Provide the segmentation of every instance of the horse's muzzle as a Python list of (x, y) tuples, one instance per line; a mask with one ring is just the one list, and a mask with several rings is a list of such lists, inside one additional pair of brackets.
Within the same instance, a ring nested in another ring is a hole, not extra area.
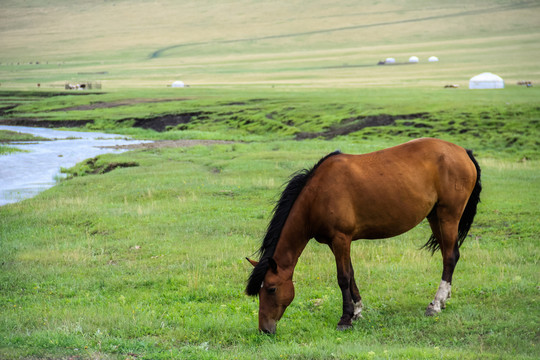
[(275, 334), (276, 330), (276, 322), (272, 321), (269, 321), (264, 324), (260, 324), (259, 329), (262, 333), (269, 334)]

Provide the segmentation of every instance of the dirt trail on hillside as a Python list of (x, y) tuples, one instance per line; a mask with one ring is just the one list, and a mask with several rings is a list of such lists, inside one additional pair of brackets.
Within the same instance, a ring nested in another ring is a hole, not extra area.
[(452, 13), (443, 14), (414, 18), (368, 24), (362, 24), (300, 32), (294, 33), (269, 35), (257, 37), (222, 40), (213, 40), (178, 44), (165, 47), (156, 50), (149, 55), (148, 59), (153, 59), (161, 57), (168, 51), (186, 47), (213, 45), (224, 45), (259, 41), (299, 37), (354, 30), (378, 27), (437, 20), (442, 20), (460, 17), (467, 17), (476, 15), (480, 15), (484, 16), (488, 14), (510, 10), (533, 8), (540, 6), (536, 1), (525, 1), (516, 3), (490, 7), (486, 7), (469, 10), (459, 11)]

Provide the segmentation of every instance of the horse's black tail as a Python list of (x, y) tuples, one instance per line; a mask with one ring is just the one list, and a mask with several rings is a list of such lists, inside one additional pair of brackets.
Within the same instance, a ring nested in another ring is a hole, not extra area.
[[(480, 201), (480, 194), (482, 189), (481, 180), (481, 169), (471, 150), (466, 150), (469, 157), (475, 166), (477, 174), (476, 182), (461, 218), (458, 227), (458, 239), (457, 244), (459, 248), (464, 241), (469, 231), (475, 217), (477, 210), (477, 206)], [(426, 248), (432, 252), (432, 254), (440, 248), (439, 241), (432, 234), (427, 243), (421, 248)]]
[(467, 235), (473, 222), (475, 216), (477, 211), (477, 206), (480, 201), (480, 194), (482, 189), (481, 180), (481, 171), (480, 167), (478, 163), (474, 157), (471, 150), (466, 150), (469, 157), (475, 166), (477, 174), (476, 184), (470, 196), (459, 224), (458, 231), (458, 246), (461, 246)]

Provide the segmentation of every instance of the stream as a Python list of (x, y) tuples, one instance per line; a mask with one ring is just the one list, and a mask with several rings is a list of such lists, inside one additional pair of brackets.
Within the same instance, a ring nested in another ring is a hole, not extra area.
[(0, 130), (7, 130), (30, 134), (54, 140), (50, 141), (35, 141), (11, 143), (5, 144), (25, 151), (0, 156), (0, 206), (16, 202), (32, 197), (56, 184), (57, 179), (63, 176), (60, 171), (62, 167), (68, 168), (86, 159), (107, 153), (119, 153), (127, 151), (123, 149), (101, 148), (105, 146), (111, 146), (143, 143), (149, 141), (131, 140), (122, 135), (90, 132), (66, 131), (42, 128), (0, 125)]

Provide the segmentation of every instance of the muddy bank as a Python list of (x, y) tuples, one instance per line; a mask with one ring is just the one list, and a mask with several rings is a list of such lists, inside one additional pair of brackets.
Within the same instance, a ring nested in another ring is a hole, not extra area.
[[(206, 119), (209, 113), (200, 111), (198, 112), (191, 112), (175, 114), (166, 114), (148, 118), (128, 118), (116, 121), (119, 126), (132, 127), (136, 127), (146, 129), (150, 129), (159, 132), (164, 132), (179, 125), (190, 123), (194, 118), (201, 119)], [(63, 127), (67, 128), (84, 127), (89, 124), (94, 124), (94, 120), (51, 120), (35, 118), (1, 118), (0, 125), (19, 126), (47, 128), (58, 128)], [(96, 104), (96, 109), (101, 108), (105, 108), (106, 106)], [(0, 112), (0, 116), (8, 114)], [(77, 107), (77, 110), (82, 110), (82, 107)], [(89, 107), (95, 105), (87, 105)]]
[[(158, 132), (163, 132), (176, 126), (189, 123), (195, 117), (200, 117), (204, 112), (191, 112), (193, 113), (171, 114), (162, 115), (149, 118), (130, 118), (119, 120), (116, 123), (121, 126), (132, 127), (136, 127), (146, 129), (151, 129)], [(49, 128), (58, 128), (63, 127), (67, 128), (84, 127), (89, 124), (94, 124), (94, 120), (49, 120), (34, 118), (5, 118), (0, 120), (0, 125), (19, 126)]]
[(347, 135), (351, 133), (356, 132), (368, 127), (386, 126), (395, 125), (396, 120), (409, 120), (423, 118), (429, 115), (427, 113), (416, 113), (418, 114), (394, 115), (383, 114), (371, 116), (361, 116), (348, 118), (343, 120), (338, 124), (332, 125), (326, 130), (319, 132), (301, 132), (295, 135), (295, 139), (298, 140), (311, 139), (321, 137), (327, 140), (329, 140), (339, 136)]
[(20, 126), (42, 128), (62, 128), (60, 127), (69, 128), (83, 127), (88, 124), (92, 124), (95, 122), (92, 120), (47, 120), (31, 118), (10, 118), (6, 119), (0, 119), (0, 125), (15, 126)]
[[(351, 133), (356, 132), (368, 127), (389, 126), (395, 125), (397, 120), (405, 120), (424, 119), (430, 114), (426, 113), (415, 113), (417, 114), (397, 115), (392, 115), (384, 114), (369, 116), (358, 116), (344, 119), (323, 131), (317, 132), (300, 132), (296, 134), (295, 139), (300, 140), (318, 138), (320, 137), (329, 140), (339, 136), (347, 135)], [(212, 114), (209, 112), (200, 111), (175, 114), (167, 114), (146, 118), (128, 118), (116, 121), (120, 127), (135, 127), (153, 130), (157, 132), (165, 132), (173, 128), (182, 130), (182, 125), (188, 124), (194, 120), (202, 120), (210, 118)], [(31, 118), (9, 118), (5, 119), (0, 119), (0, 125), (7, 125), (51, 128), (64, 127), (83, 127), (89, 124), (93, 124), (94, 120), (46, 120)]]
[[(18, 105), (6, 104), (0, 108), (0, 125), (8, 125), (53, 128), (63, 127), (67, 128), (82, 127), (92, 128), (96, 124), (100, 127), (107, 124), (111, 128), (139, 128), (153, 130), (157, 132), (166, 132), (172, 130), (180, 131), (195, 128), (200, 123), (210, 124), (216, 122), (222, 122), (227, 126), (235, 129), (246, 127), (246, 131), (251, 132), (280, 131), (286, 127), (295, 126), (294, 113), (289, 113), (294, 108), (283, 108), (267, 114), (266, 119), (273, 120), (270, 124), (264, 119), (260, 119), (260, 113), (265, 111), (258, 106), (252, 107), (246, 105), (261, 102), (267, 99), (252, 99), (244, 101), (228, 102), (222, 105), (231, 106), (231, 111), (227, 112), (204, 109), (195, 109), (196, 111), (182, 111), (157, 114), (142, 114), (137, 117), (130, 117), (111, 119), (107, 121), (94, 120), (92, 115), (83, 120), (70, 120), (68, 116), (64, 115), (55, 120), (56, 114), (63, 111), (67, 114), (72, 111), (91, 111), (124, 106), (128, 107), (134, 105), (144, 103), (172, 102), (189, 100), (188, 98), (156, 99), (133, 98), (107, 102), (101, 101), (96, 101), (89, 104), (67, 107), (51, 110), (41, 118), (35, 117), (16, 117), (15, 109)], [(300, 132), (295, 135), (296, 140), (319, 138), (328, 140), (360, 131), (365, 128), (371, 127), (394, 126), (397, 120), (408, 120), (412, 122), (419, 119), (425, 119), (429, 116), (428, 112), (415, 114), (397, 115), (382, 114), (366, 116), (354, 116), (339, 120), (321, 131), (309, 132)]]
[(131, 126), (137, 127), (145, 129), (151, 129), (158, 132), (163, 132), (175, 127), (179, 125), (190, 123), (194, 118), (201, 119), (207, 118), (210, 113), (201, 111), (197, 112), (191, 112), (175, 114), (168, 114), (147, 118), (124, 119), (119, 122), (121, 124), (125, 122), (133, 121), (133, 124)]

